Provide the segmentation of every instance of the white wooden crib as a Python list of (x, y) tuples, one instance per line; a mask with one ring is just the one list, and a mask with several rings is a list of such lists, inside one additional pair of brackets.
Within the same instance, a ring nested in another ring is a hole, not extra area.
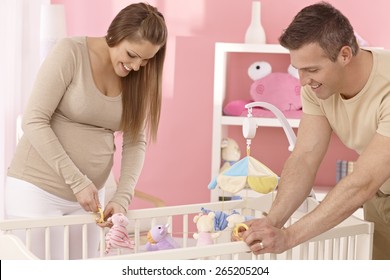
[[(249, 252), (247, 245), (243, 241), (230, 242), (231, 231), (225, 229), (214, 245), (202, 246), (196, 246), (192, 236), (194, 229), (193, 217), (200, 212), (202, 207), (217, 211), (230, 211), (234, 209), (243, 214), (257, 217), (270, 208), (273, 198), (273, 193), (259, 197), (212, 203), (184, 205), (180, 206), (161, 207), (129, 211), (128, 216), (130, 223), (128, 227), (130, 234), (135, 242), (135, 248), (131, 251), (124, 251), (116, 249), (108, 255), (104, 254), (105, 244), (104, 239), (105, 231), (97, 226), (92, 228), (100, 233), (99, 259), (221, 259), (283, 259), (296, 259), (300, 260), (307, 259), (371, 259), (372, 254), (373, 224), (352, 216), (334, 228), (282, 254), (265, 254), (256, 256)], [(90, 214), (76, 216), (65, 216), (56, 218), (12, 220), (5, 220), (0, 222), (0, 259), (32, 259), (37, 258), (30, 249), (33, 242), (31, 232), (40, 227), (45, 237), (45, 258), (50, 260), (50, 236), (51, 228), (61, 226), (64, 231), (64, 239), (55, 241), (63, 243), (64, 253), (63, 259), (69, 259), (69, 228), (75, 225), (81, 225), (82, 247), (82, 259), (91, 259), (88, 253), (87, 225), (95, 224), (96, 215)], [(157, 223), (169, 223), (172, 235), (180, 242), (181, 248), (156, 251), (147, 253), (144, 248), (146, 230)], [(314, 209), (319, 203), (312, 198), (308, 198), (288, 223), (293, 223), (308, 211)], [(24, 230), (26, 234), (26, 240), (22, 241), (12, 233), (16, 230)]]

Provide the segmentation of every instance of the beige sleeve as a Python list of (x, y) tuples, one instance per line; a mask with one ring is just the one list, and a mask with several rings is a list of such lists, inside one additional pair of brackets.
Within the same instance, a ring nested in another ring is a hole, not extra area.
[(130, 140), (128, 133), (124, 133), (123, 136), (121, 167), (120, 177), (118, 185), (117, 190), (113, 197), (113, 198), (110, 200), (119, 204), (126, 209), (127, 209), (134, 195), (134, 190), (139, 177), (143, 167), (145, 158), (146, 142), (146, 138), (144, 133), (141, 133), (138, 138), (133, 144)]
[(62, 39), (54, 48), (43, 63), (38, 73), (32, 92), (25, 110), (23, 114), (22, 126), (25, 134), (31, 144), (45, 161), (57, 174), (63, 178), (66, 184), (70, 186), (74, 193), (77, 193), (92, 182), (83, 174), (80, 171), (67, 154), (51, 127), (50, 122), (52, 116), (65, 92), (70, 84), (77, 65), (75, 45), (68, 39)]
[(377, 132), (382, 135), (389, 137), (390, 137), (390, 94), (386, 94), (384, 98), (382, 98), (379, 109), (378, 124)]

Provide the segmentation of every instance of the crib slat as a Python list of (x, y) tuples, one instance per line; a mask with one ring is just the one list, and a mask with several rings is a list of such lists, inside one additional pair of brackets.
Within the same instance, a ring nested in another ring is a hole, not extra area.
[(183, 247), (188, 247), (188, 243), (189, 227), (189, 219), (188, 214), (184, 214), (186, 215), (183, 215), (183, 235), (182, 233), (183, 241)]
[(334, 239), (330, 239), (329, 241), (328, 239), (328, 254), (327, 259), (329, 260), (333, 260), (334, 258), (333, 256), (334, 252), (333, 247), (334, 249)]
[(50, 229), (51, 228), (47, 227), (45, 229), (45, 258), (46, 260), (50, 260), (51, 258), (51, 244), (50, 239), (51, 241), (50, 234)]
[(313, 246), (313, 259), (318, 259), (319, 252), (319, 248), (317, 247), (319, 247), (318, 240), (317, 242), (313, 242), (311, 245)]
[(318, 258), (316, 259), (320, 260), (324, 260), (325, 256), (325, 241), (323, 240), (324, 241), (319, 241), (318, 248)]
[(83, 224), (82, 227), (82, 259), (87, 259), (88, 257), (88, 234), (87, 224)]
[(134, 252), (137, 253), (139, 252), (139, 245), (141, 241), (140, 238), (140, 220), (138, 219), (135, 220), (134, 231), (134, 240), (135, 244), (134, 248)]
[(31, 228), (27, 228), (26, 231), (26, 245), (27, 249), (31, 251), (32, 245), (32, 232)]
[(270, 260), (276, 260), (277, 258), (276, 254), (270, 254)]
[(69, 250), (70, 248), (70, 229), (69, 225), (65, 225), (67, 226), (64, 226), (64, 232), (63, 239), (64, 244), (63, 248), (64, 254), (64, 260), (69, 260), (70, 256)]
[(308, 258), (308, 243), (304, 243), (300, 245), (300, 255), (299, 259), (303, 260), (307, 260)]
[(169, 229), (170, 229), (169, 233), (172, 233), (173, 229), (173, 216), (171, 215), (167, 217), (167, 222), (169, 225)]
[(335, 238), (334, 246), (334, 250), (333, 259), (338, 260), (340, 259), (340, 238)]
[(349, 239), (348, 254), (347, 258), (348, 260), (352, 260), (355, 259), (355, 253), (356, 243), (355, 236), (350, 236)]
[(345, 259), (343, 260), (347, 259), (348, 249), (348, 238), (344, 238), (346, 237), (342, 238), (342, 245), (343, 243), (341, 253), (341, 259)]
[(105, 230), (104, 228), (100, 228), (99, 233), (99, 247), (100, 253), (99, 251), (99, 256), (102, 257), (105, 255), (105, 248), (106, 250), (105, 243)]
[(286, 251), (286, 260), (291, 260), (292, 258), (292, 249), (290, 249)]

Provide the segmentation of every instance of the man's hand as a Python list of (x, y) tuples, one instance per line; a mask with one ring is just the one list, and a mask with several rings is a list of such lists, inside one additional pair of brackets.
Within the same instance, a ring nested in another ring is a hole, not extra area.
[(281, 253), (289, 249), (288, 241), (288, 237), (287, 233), (285, 229), (280, 229), (272, 225), (269, 219), (266, 216), (265, 218), (255, 219), (245, 222), (248, 226), (248, 230), (243, 231), (240, 233), (243, 241), (247, 243), (253, 253), (257, 255), (267, 253)]

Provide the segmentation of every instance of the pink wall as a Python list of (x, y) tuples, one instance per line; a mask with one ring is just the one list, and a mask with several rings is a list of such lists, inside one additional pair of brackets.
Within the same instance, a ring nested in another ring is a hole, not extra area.
[[(245, 30), (249, 22), (251, 0), (200, 0), (194, 1), (172, 0), (156, 0), (147, 2), (158, 7), (164, 13), (169, 29), (169, 49), (165, 70), (163, 107), (158, 142), (149, 146), (145, 166), (137, 187), (141, 190), (157, 195), (171, 205), (204, 202), (209, 201), (210, 194), (206, 187), (210, 180), (213, 84), (213, 75), (214, 43), (219, 41), (230, 42), (242, 42)], [(104, 36), (110, 21), (121, 8), (136, 1), (110, 0), (52, 0), (52, 2), (65, 4), (67, 16), (68, 35)], [(387, 12), (390, 8), (390, 3), (385, 0), (359, 1), (348, 0), (328, 1), (333, 4), (347, 15), (358, 33), (373, 45), (390, 48), (390, 36), (383, 36), (383, 30), (387, 30), (389, 26)], [(276, 43), (280, 33), (288, 24), (294, 15), (303, 7), (318, 1), (300, 0), (291, 1), (279, 0), (262, 0), (262, 22), (266, 31), (268, 43)], [(261, 129), (261, 136), (256, 140), (255, 156), (276, 172), (280, 172), (284, 160), (288, 155), (286, 141), (280, 129), (274, 128)], [(317, 180), (317, 184), (333, 184), (335, 180), (335, 163), (337, 159), (354, 159), (356, 154), (344, 148), (335, 137), (331, 147), (332, 151), (328, 153)], [(242, 98), (246, 98), (250, 83), (244, 68), (241, 84), (232, 84), (235, 90), (243, 92)], [(232, 136), (241, 144), (243, 152), (243, 140), (238, 129), (231, 129)], [(131, 208), (145, 207), (150, 206), (139, 201), (135, 201)], [(279, 147), (286, 146), (285, 150)]]

